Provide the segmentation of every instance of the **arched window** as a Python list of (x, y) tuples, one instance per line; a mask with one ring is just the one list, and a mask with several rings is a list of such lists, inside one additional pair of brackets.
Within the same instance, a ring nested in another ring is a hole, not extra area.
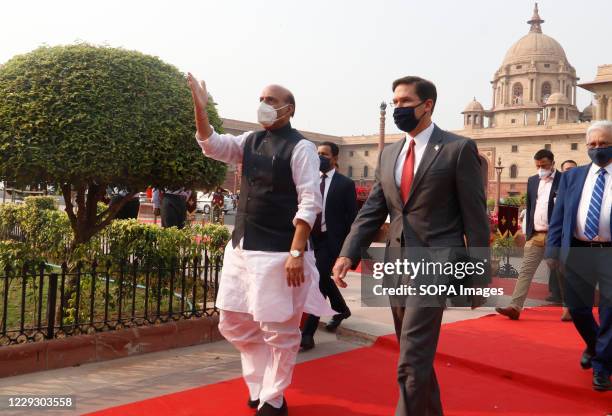
[(516, 164), (512, 164), (510, 168), (510, 178), (514, 178), (513, 179), (518, 177), (518, 167)]
[(520, 104), (522, 103), (523, 89), (522, 83), (518, 82), (513, 85), (512, 90), (512, 103), (515, 104)]
[(349, 178), (352, 178), (353, 176), (353, 168), (352, 166), (348, 166), (348, 169), (347, 174)]
[(364, 165), (363, 172), (363, 177), (366, 178), (367, 178), (369, 173), (367, 164), (365, 167)]
[(471, 123), (471, 115), (467, 115), (467, 125), (470, 125)]
[(548, 98), (551, 94), (551, 85), (549, 82), (545, 82), (542, 84), (541, 91), (541, 99), (544, 104)]

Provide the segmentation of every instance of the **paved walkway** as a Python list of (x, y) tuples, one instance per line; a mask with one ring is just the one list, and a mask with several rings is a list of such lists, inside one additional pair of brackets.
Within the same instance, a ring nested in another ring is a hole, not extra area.
[[(0, 395), (75, 395), (77, 403), (77, 411), (45, 411), (44, 414), (80, 414), (217, 382), (237, 377), (241, 374), (239, 354), (225, 341), (79, 366), (0, 379)], [(391, 315), (388, 308), (361, 307), (360, 276), (352, 272), (347, 278), (348, 288), (342, 291), (354, 316), (343, 323), (337, 335), (328, 333), (323, 330), (317, 332), (315, 349), (299, 355), (299, 362), (306, 361), (351, 350), (373, 341), (378, 336), (394, 333)], [(449, 308), (444, 315), (444, 323), (476, 318), (493, 312), (494, 304), (474, 311), (467, 308)], [(1, 415), (32, 415), (37, 413), (29, 410), (24, 412), (0, 411)], [(545, 267), (540, 267), (534, 281), (546, 282)], [(509, 302), (509, 297), (505, 296), (496, 302), (505, 305)], [(534, 306), (543, 302), (528, 300), (528, 306)]]

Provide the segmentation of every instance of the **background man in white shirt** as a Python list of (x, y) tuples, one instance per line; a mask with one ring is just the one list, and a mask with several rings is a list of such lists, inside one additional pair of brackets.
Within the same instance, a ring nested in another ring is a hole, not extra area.
[(539, 173), (528, 178), (526, 206), (527, 211), (525, 216), (526, 242), (524, 249), (523, 260), (510, 305), (504, 308), (500, 307), (495, 308), (497, 312), (514, 320), (519, 319), (525, 301), (534, 275), (544, 256), (545, 245), (549, 220), (552, 215), (557, 189), (562, 175), (554, 168), (554, 155), (550, 150), (541, 149), (534, 156), (535, 166)]

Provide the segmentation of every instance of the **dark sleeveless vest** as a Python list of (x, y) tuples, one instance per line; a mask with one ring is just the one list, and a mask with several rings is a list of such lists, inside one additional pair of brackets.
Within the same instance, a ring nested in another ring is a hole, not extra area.
[(288, 125), (273, 131), (257, 131), (248, 136), (245, 140), (242, 165), (242, 177), (239, 202), (232, 239), (234, 249), (239, 243), (243, 237), (243, 249), (250, 250), (280, 252), (289, 252), (294, 235), (295, 229), (292, 221), (298, 209), (298, 197), (290, 166), (293, 150), (299, 141), (305, 139), (299, 132)]

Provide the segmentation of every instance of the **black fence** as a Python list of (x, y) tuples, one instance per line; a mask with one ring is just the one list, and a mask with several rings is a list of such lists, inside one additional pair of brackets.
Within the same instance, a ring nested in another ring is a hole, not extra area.
[(221, 258), (204, 252), (202, 257), (175, 259), (169, 261), (143, 262), (133, 259), (115, 262), (68, 265), (32, 264), (18, 268), (6, 267), (0, 276), (0, 346), (38, 341), (160, 323), (218, 314), (215, 304), (221, 266)]

